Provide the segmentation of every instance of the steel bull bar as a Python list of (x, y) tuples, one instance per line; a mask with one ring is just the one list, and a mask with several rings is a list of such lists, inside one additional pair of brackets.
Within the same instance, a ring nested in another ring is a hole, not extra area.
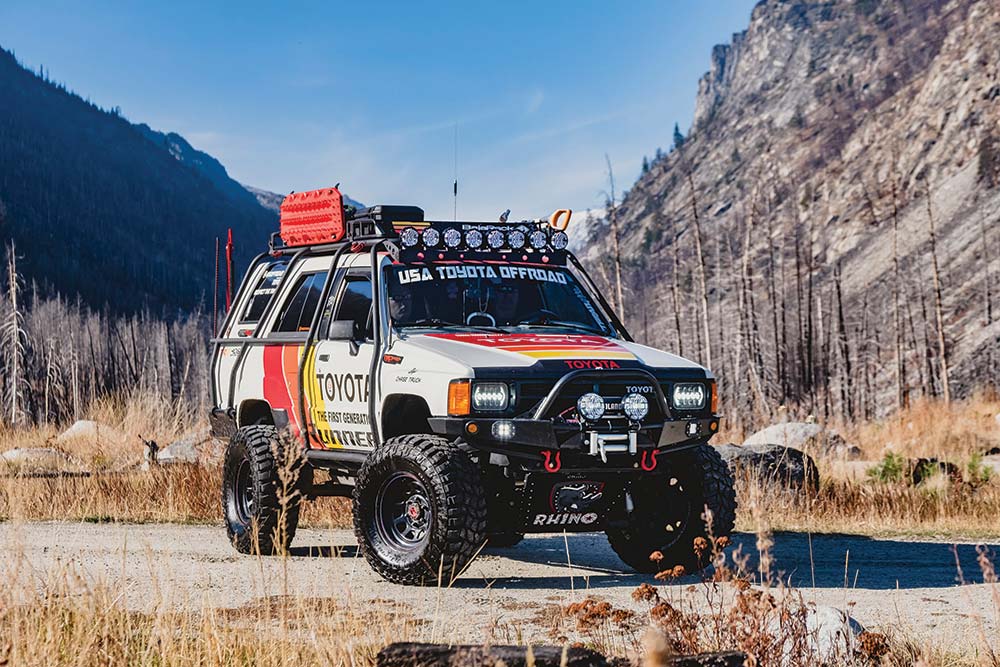
[[(536, 462), (540, 469), (557, 473), (564, 467), (599, 470), (619, 466), (614, 462), (609, 466), (605, 451), (615, 454), (629, 454), (628, 469), (639, 467), (648, 472), (657, 467), (657, 455), (666, 450), (677, 451), (705, 443), (719, 428), (718, 416), (683, 416), (670, 409), (658, 378), (644, 369), (587, 369), (571, 372), (560, 378), (535, 409), (518, 417), (506, 418), (493, 416), (435, 417), (427, 419), (434, 433), (453, 439), (461, 439), (477, 450)], [(592, 381), (596, 384), (638, 382), (651, 384), (663, 421), (642, 423), (638, 428), (616, 429), (609, 425), (589, 428), (582, 424), (564, 424), (553, 421), (553, 409), (568, 385), (582, 381)], [(601, 441), (601, 455), (594, 460), (592, 442)], [(610, 447), (604, 445), (621, 440), (622, 444)]]

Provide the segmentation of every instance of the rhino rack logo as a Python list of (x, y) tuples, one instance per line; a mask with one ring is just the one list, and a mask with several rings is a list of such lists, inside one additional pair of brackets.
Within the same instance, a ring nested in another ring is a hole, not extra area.
[(592, 524), (597, 521), (599, 515), (592, 513), (567, 513), (539, 514), (535, 515), (533, 525), (536, 526), (567, 525), (582, 524), (587, 525)]

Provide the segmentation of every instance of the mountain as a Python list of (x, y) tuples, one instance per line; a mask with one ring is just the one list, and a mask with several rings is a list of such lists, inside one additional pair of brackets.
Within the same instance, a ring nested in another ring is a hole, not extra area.
[[(1000, 5), (994, 0), (856, 0), (849, 2), (764, 0), (754, 8), (748, 28), (711, 52), (708, 70), (699, 83), (693, 124), (683, 144), (652, 164), (613, 212), (620, 237), (626, 320), (641, 337), (710, 363), (722, 379), (733, 417), (790, 405), (829, 416), (881, 413), (921, 395), (943, 395), (962, 396), (1000, 376)], [(614, 284), (612, 228), (606, 219), (581, 242), (606, 287)]]
[[(249, 186), (241, 186), (251, 193), (256, 199), (261, 206), (274, 212), (278, 213), (285, 195), (281, 195), (273, 192)], [(342, 192), (343, 202), (345, 206), (352, 206), (356, 209), (362, 209), (366, 206)]]

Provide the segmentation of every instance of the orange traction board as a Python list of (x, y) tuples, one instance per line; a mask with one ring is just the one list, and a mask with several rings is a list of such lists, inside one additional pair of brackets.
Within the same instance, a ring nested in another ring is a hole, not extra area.
[(342, 196), (338, 189), (334, 187), (291, 194), (285, 197), (280, 207), (280, 237), (286, 246), (303, 246), (340, 241), (344, 236), (344, 213)]

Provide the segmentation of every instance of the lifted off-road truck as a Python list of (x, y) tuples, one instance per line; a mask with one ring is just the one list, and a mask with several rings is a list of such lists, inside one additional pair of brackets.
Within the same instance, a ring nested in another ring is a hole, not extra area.
[(690, 573), (707, 565), (710, 538), (726, 537), (733, 528), (736, 504), (731, 473), (708, 441), (718, 428), (716, 383), (709, 371), (685, 359), (635, 343), (566, 244), (570, 211), (558, 211), (548, 220), (488, 223), (426, 221), (419, 207), (382, 206), (346, 211), (334, 188), (289, 195), (282, 204), (280, 230), (249, 268), (213, 349), (213, 433), (230, 441), (225, 455), (222, 501), (228, 535), (238, 551), (270, 553), (287, 548), (295, 532), (301, 500), (327, 495), (352, 497), (354, 529), (363, 555), (376, 571), (393, 583), (426, 584), (453, 580), (484, 546), (513, 546), (528, 532), (604, 532), (623, 562), (644, 573), (681, 565)]

